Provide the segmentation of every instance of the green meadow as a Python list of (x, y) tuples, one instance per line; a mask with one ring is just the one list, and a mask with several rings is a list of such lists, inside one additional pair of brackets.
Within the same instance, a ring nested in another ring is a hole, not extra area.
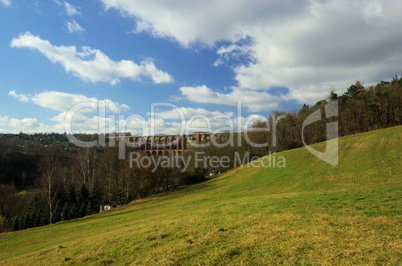
[[(339, 138), (339, 164), (334, 167), (316, 158), (304, 148), (300, 148), (279, 153), (286, 161), (286, 167), (252, 167), (248, 165), (232, 170), (206, 182), (176, 191), (137, 201), (104, 213), (33, 229), (0, 235), (0, 263), (19, 264), (186, 264), (247, 264), (383, 264), (402, 265), (402, 126)], [(321, 151), (325, 151), (325, 143), (319, 143), (311, 146)]]

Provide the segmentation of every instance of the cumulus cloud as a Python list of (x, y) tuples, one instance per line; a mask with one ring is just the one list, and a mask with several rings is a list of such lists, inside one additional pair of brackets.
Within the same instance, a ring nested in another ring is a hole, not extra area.
[[(154, 115), (155, 117), (163, 119), (179, 119), (183, 116), (188, 119), (194, 116), (199, 115), (210, 117), (226, 115), (225, 116), (231, 117), (234, 115), (233, 112), (225, 112), (223, 113), (219, 111), (210, 111), (203, 108), (180, 107), (179, 107), (163, 112), (155, 112)], [(147, 114), (151, 115), (150, 113)]]
[[(39, 93), (29, 96), (23, 94), (19, 94), (12, 90), (8, 94), (24, 102), (31, 102), (44, 108), (62, 112), (49, 119), (52, 123), (46, 124), (40, 121), (36, 118), (26, 118), (20, 119), (14, 118), (10, 118), (6, 116), (0, 116), (0, 124), (3, 128), (3, 132), (5, 132), (4, 128), (8, 128), (8, 132), (53, 132), (64, 133), (66, 130), (66, 116), (70, 111), (72, 115), (71, 122), (73, 132), (81, 132), (92, 133), (107, 132), (109, 125), (112, 129), (116, 128), (115, 122), (113, 118), (109, 117), (110, 112), (116, 114), (128, 111), (130, 108), (128, 105), (119, 103), (108, 99), (101, 100), (93, 97), (89, 97), (79, 94), (73, 94), (54, 91)], [(72, 111), (77, 104), (85, 104), (79, 107), (79, 109)], [(104, 113), (105, 116), (99, 116), (100, 113)], [(96, 115), (90, 114), (94, 112)]]
[[(72, 132), (77, 133), (83, 132), (88, 133), (109, 133), (108, 128), (115, 128), (115, 121), (109, 117), (97, 116), (90, 116), (79, 112), (75, 112), (71, 118), (71, 128)], [(69, 127), (68, 123), (69, 119), (65, 120), (68, 116), (68, 112), (63, 112), (51, 118), (51, 121), (56, 122), (55, 126), (52, 128), (57, 128), (59, 133), (59, 131), (64, 132), (67, 130), (66, 126)]]
[[(171, 1), (157, 0), (153, 2), (116, 0), (111, 1), (107, 0), (101, 0), (107, 9), (114, 8), (129, 16), (135, 17), (136, 21), (136, 25), (135, 32), (141, 32), (146, 31), (150, 32), (157, 37), (167, 37), (175, 39), (182, 45), (187, 47), (193, 43), (200, 42), (213, 46), (215, 42), (224, 39), (238, 39), (239, 32), (243, 23), (249, 20), (257, 21), (260, 19), (258, 16), (275, 14), (275, 11), (266, 12), (264, 1), (257, 1), (251, 5), (247, 0), (237, 1), (228, 0), (216, 1)], [(256, 15), (254, 19), (251, 14)]]
[[(203, 131), (208, 132), (242, 131), (254, 121), (254, 115), (243, 117), (241, 113), (214, 111), (210, 111), (202, 108), (180, 107), (166, 103), (168, 109), (163, 111), (156, 109), (154, 113), (148, 113), (144, 116), (139, 115), (117, 116), (110, 115), (109, 112), (121, 113), (129, 110), (129, 106), (106, 99), (100, 100), (83, 95), (73, 94), (52, 91), (50, 92), (39, 93), (29, 97), (18, 93), (20, 99), (25, 97), (31, 102), (44, 108), (61, 112), (44, 122), (36, 118), (10, 118), (6, 116), (0, 116), (0, 122), (1, 132), (54, 132), (63, 133), (68, 130), (70, 125), (73, 132), (96, 133), (129, 132), (135, 135), (167, 134), (171, 135), (178, 134), (186, 134)], [(84, 103), (95, 103), (94, 107), (97, 108), (102, 105), (105, 110), (105, 116), (100, 116), (99, 110), (90, 108), (84, 109), (78, 109), (71, 113), (71, 109), (75, 104)]]
[(6, 116), (4, 116), (0, 115), (0, 123), (8, 121), (9, 118)]
[[(16, 118), (11, 118), (5, 117), (8, 119), (4, 121), (0, 120), (0, 126), (4, 127), (0, 131), (0, 132), (9, 133), (16, 133), (20, 132), (29, 133), (48, 133), (53, 132), (58, 133), (62, 133), (66, 132), (65, 122), (66, 112), (63, 112), (58, 115), (53, 117), (46, 123), (41, 122), (36, 118), (24, 118), (20, 119)], [(94, 116), (90, 117), (85, 115), (81, 113), (75, 113), (72, 119), (72, 133), (94, 133), (105, 132), (104, 128), (100, 127), (100, 122), (107, 126), (110, 120), (109, 118)]]
[(7, 133), (17, 133), (22, 131), (23, 132), (31, 133), (38, 132), (60, 132), (58, 131), (54, 131), (51, 127), (46, 125), (35, 118), (26, 118), (20, 119), (14, 118), (10, 118), (6, 116), (1, 116), (0, 114), (0, 125), (1, 127), (0, 132)]
[(164, 111), (156, 111), (154, 114), (148, 113), (148, 117), (141, 117), (141, 119), (131, 119), (128, 124), (123, 124), (119, 131), (129, 131), (136, 135), (165, 134), (173, 135), (174, 134), (190, 134), (196, 132), (235, 132), (244, 130), (247, 125), (250, 126), (255, 120), (254, 115), (243, 117), (241, 113), (236, 114), (232, 112), (211, 111), (201, 108), (181, 107), (170, 105), (171, 109)]
[(267, 92), (263, 91), (244, 90), (234, 87), (230, 93), (223, 93), (217, 92), (203, 85), (204, 86), (190, 87), (181, 87), (180, 90), (183, 96), (185, 96), (188, 100), (199, 103), (207, 103), (222, 104), (232, 106), (238, 106), (240, 101), (241, 105), (247, 107), (249, 112), (256, 112), (268, 110), (274, 110), (279, 107), (279, 103), (282, 99), (281, 97), (272, 95)]
[(233, 121), (237, 119), (237, 117), (235, 117), (233, 112), (210, 111), (202, 108), (180, 107), (174, 109), (163, 112), (156, 112), (155, 117), (163, 121), (176, 120), (183, 118), (184, 119), (177, 123), (177, 125), (173, 124), (175, 130), (178, 132), (178, 128), (182, 129), (183, 133), (190, 133), (202, 131), (219, 131), (228, 130), (231, 125), (234, 132), (236, 126)]
[(11, 91), (9, 91), (9, 95), (13, 96), (14, 97), (23, 102), (29, 102), (29, 98), (25, 95), (21, 94), (17, 94), (15, 90)]
[(68, 22), (67, 20), (66, 25), (67, 27), (69, 32), (72, 33), (77, 33), (85, 31), (74, 19), (72, 22)]
[(167, 73), (157, 69), (152, 61), (148, 60), (143, 61), (139, 66), (132, 61), (128, 60), (122, 60), (118, 62), (112, 60), (100, 50), (87, 47), (82, 47), (81, 51), (77, 51), (76, 46), (58, 46), (52, 45), (48, 40), (43, 40), (38, 36), (34, 36), (29, 31), (24, 34), (21, 34), (18, 38), (14, 38), (11, 43), (11, 47), (26, 48), (36, 49), (52, 62), (61, 64), (64, 68), (66, 72), (69, 72), (87, 82), (109, 82), (112, 86), (119, 82), (121, 78), (128, 78), (134, 80), (139, 80), (141, 76), (150, 77), (154, 83), (168, 83), (173, 82), (172, 76)]
[(31, 128), (29, 129), (37, 128), (40, 126), (39, 121), (35, 118), (25, 118), (20, 120), (20, 119), (11, 118), (10, 121), (10, 123), (11, 127), (22, 128)]
[[(113, 8), (121, 11), (123, 15), (133, 17), (136, 24), (134, 32), (148, 32), (156, 37), (174, 40), (184, 47), (191, 47), (200, 43), (217, 50), (217, 59), (213, 65), (228, 64), (234, 70), (237, 89), (225, 96), (211, 90), (201, 90), (208, 95), (218, 95), (227, 99), (234, 95), (241, 95), (240, 91), (247, 95), (259, 96), (269, 100), (269, 89), (275, 86), (288, 87), (290, 92), (282, 100), (297, 100), (301, 103), (312, 103), (327, 96), (330, 89), (334, 88), (340, 93), (357, 80), (361, 80), (368, 84), (400, 74), (402, 67), (402, 55), (400, 27), (402, 23), (402, 4), (397, 0), (382, 1), (338, 0), (321, 1), (317, 0), (291, 1), (252, 1), (242, 0), (172, 1), (157, 0), (151, 2), (147, 1), (101, 0), (107, 8)], [(246, 56), (248, 60), (232, 65), (230, 59)], [(189, 99), (199, 102), (204, 100), (189, 95)], [(255, 107), (249, 106), (250, 110), (261, 110), (263, 106)]]
[(6, 6), (12, 5), (11, 4), (11, 0), (0, 0), (0, 2)]
[(66, 10), (67, 15), (71, 16), (80, 15), (80, 13), (75, 7), (68, 3), (69, 2), (64, 1), (64, 3), (63, 3)]
[[(45, 108), (58, 111), (67, 111), (75, 105), (82, 103), (93, 103), (97, 106), (104, 107), (108, 111), (115, 113), (119, 113), (130, 110), (130, 107), (125, 104), (121, 104), (108, 99), (101, 100), (93, 97), (88, 97), (84, 95), (80, 94), (73, 94), (61, 92), (53, 91), (38, 93), (31, 97), (22, 94), (18, 94), (14, 91), (10, 91), (9, 94), (17, 98), (21, 101), (25, 102), (32, 101), (33, 103)], [(80, 112), (91, 112), (94, 110), (90, 108), (80, 109)]]

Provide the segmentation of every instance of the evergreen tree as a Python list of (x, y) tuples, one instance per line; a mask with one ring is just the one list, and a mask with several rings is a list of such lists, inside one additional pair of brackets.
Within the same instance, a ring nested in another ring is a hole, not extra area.
[(91, 205), (92, 203), (92, 208), (96, 208), (97, 206), (99, 209), (99, 205), (102, 205), (103, 201), (103, 193), (101, 185), (99, 181), (97, 180), (96, 180), (92, 189), (90, 197)]
[(68, 203), (66, 203), (63, 208), (62, 213), (62, 220), (69, 220), (69, 207)]
[(68, 196), (68, 200), (67, 198), (68, 203), (72, 205), (77, 203), (77, 195), (76, 190), (73, 184), (70, 184)]
[(23, 215), (19, 217), (19, 230), (23, 230), (26, 229), (26, 215)]
[(68, 219), (73, 219), (79, 217), (79, 209), (76, 204), (74, 204), (70, 206), (68, 213)]
[(336, 90), (331, 90), (330, 95), (330, 101), (334, 101), (338, 100), (338, 94), (334, 91)]
[(90, 194), (85, 184), (82, 184), (80, 188), (77, 192), (77, 204), (80, 205), (81, 205), (88, 201), (90, 197)]
[(40, 220), (41, 227), (43, 225), (45, 225), (49, 224), (49, 217), (44, 213), (42, 213)]
[(33, 222), (33, 227), (37, 227), (42, 225), (41, 222), (41, 217), (43, 214), (43, 213), (39, 211), (36, 211), (34, 212), (35, 214)]
[(364, 86), (358, 81), (357, 80), (356, 84), (350, 86), (347, 91), (344, 95), (347, 99), (348, 100), (355, 100), (359, 98), (360, 98), (360, 96), (364, 91)]
[(12, 230), (14, 231), (18, 231), (19, 229), (19, 216), (15, 216), (12, 220)]
[(92, 213), (92, 205), (90, 201), (89, 200), (86, 207), (86, 211), (85, 215), (91, 215)]
[(83, 204), (79, 205), (78, 211), (78, 215), (77, 218), (83, 217), (85, 216), (85, 212), (86, 208), (85, 207), (85, 203), (81, 203)]
[(32, 213), (26, 213), (25, 216), (26, 216), (25, 223), (25, 227), (26, 229), (34, 227), (33, 226), (33, 222), (32, 218), (34, 218), (33, 215), (34, 212), (30, 212)]
[(62, 210), (59, 205), (57, 205), (54, 211), (54, 213), (52, 223), (55, 223), (60, 221), (61, 220), (61, 216)]

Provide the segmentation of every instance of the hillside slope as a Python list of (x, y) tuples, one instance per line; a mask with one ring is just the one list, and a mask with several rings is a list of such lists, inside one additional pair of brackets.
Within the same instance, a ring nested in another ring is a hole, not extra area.
[[(175, 192), (135, 202), (108, 212), (76, 220), (28, 230), (0, 235), (0, 263), (24, 264), (41, 263), (75, 263), (102, 264), (109, 263), (170, 264), (181, 263), (190, 264), (207, 263), (216, 264), (239, 263), (357, 263), (402, 263), (402, 169), (401, 165), (402, 149), (402, 126), (339, 139), (339, 165), (334, 167), (319, 160), (303, 148), (277, 153), (286, 159), (286, 168), (254, 168), (245, 166), (233, 170), (216, 179)], [(312, 146), (318, 149), (324, 149), (324, 142)]]

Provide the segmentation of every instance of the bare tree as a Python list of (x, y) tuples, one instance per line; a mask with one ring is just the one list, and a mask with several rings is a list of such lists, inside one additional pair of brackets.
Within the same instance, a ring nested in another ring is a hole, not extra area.
[(78, 178), (79, 183), (83, 183), (87, 185), (91, 190), (94, 184), (95, 174), (97, 168), (98, 160), (98, 154), (96, 148), (81, 148), (77, 153), (74, 158), (74, 166), (75, 172)]
[(49, 222), (52, 222), (55, 209), (60, 200), (58, 193), (62, 184), (60, 176), (61, 176), (62, 148), (55, 146), (50, 146), (44, 153), (40, 165), (40, 169), (42, 173), (42, 177), (41, 181), (42, 187), (46, 196), (46, 200), (49, 210)]

